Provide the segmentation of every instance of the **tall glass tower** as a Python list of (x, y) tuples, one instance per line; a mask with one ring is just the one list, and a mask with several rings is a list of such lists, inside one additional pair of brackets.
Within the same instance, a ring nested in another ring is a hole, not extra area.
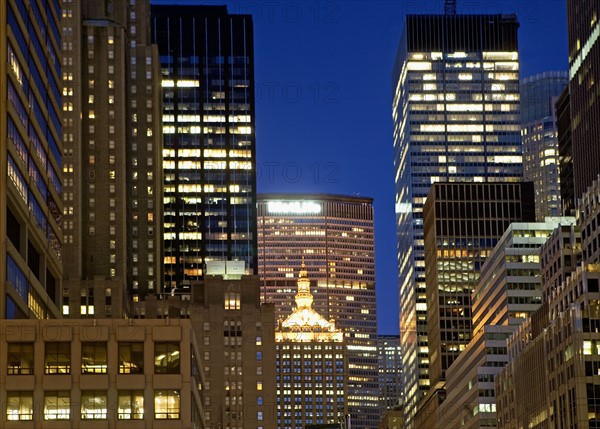
[(152, 7), (152, 39), (158, 46), (162, 70), (164, 147), (163, 152), (164, 194), (164, 250), (165, 284), (169, 289), (202, 278), (206, 271), (206, 263), (214, 261), (239, 261), (246, 273), (255, 274), (257, 265), (255, 146), (253, 25), (251, 15), (229, 15), (226, 7), (165, 5)]
[(562, 212), (561, 205), (561, 191), (559, 171), (559, 153), (557, 131), (556, 101), (568, 83), (568, 71), (547, 71), (521, 80), (521, 107), (524, 179), (534, 183), (536, 220), (543, 221), (546, 216), (560, 216)]
[(429, 387), (429, 355), (427, 337), (427, 303), (425, 290), (425, 266), (423, 208), (431, 184), (437, 182), (480, 182), (519, 181), (522, 177), (522, 156), (520, 136), (519, 73), (517, 34), (518, 23), (514, 15), (450, 15), (408, 15), (393, 71), (393, 103), (397, 237), (401, 346), (403, 356), (405, 415), (410, 426), (419, 400)]
[(0, 153), (0, 319), (47, 318), (60, 317), (59, 304), (63, 273), (62, 192), (62, 169), (67, 167), (63, 164), (62, 129), (60, 119), (62, 106), (61, 81), (61, 9), (58, 1), (32, 2), (27, 6), (22, 0), (0, 1), (0, 51), (4, 57), (0, 64), (0, 85), (3, 101), (0, 105), (0, 133), (2, 139)]

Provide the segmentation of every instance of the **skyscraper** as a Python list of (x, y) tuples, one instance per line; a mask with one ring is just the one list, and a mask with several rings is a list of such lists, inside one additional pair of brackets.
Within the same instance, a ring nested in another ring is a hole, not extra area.
[(419, 399), (428, 388), (427, 305), (425, 293), (425, 264), (422, 209), (431, 184), (440, 181), (492, 182), (497, 181), (519, 181), (522, 176), (522, 159), (520, 130), (517, 23), (515, 15), (408, 15), (398, 51), (393, 72), (394, 163), (396, 172), (396, 208), (399, 276), (401, 346), (403, 355), (405, 413), (410, 426)]
[(163, 158), (164, 182), (164, 250), (165, 284), (167, 288), (180, 287), (199, 279), (205, 274), (206, 263), (212, 261), (243, 261), (246, 274), (256, 273), (257, 264), (254, 77), (253, 29), (251, 15), (229, 15), (226, 7), (155, 5), (152, 9), (152, 37), (159, 49), (162, 72), (163, 104), (162, 120), (164, 140)]
[(521, 80), (521, 110), (524, 180), (534, 182), (536, 219), (541, 222), (546, 216), (558, 216), (562, 215), (559, 164), (559, 153), (557, 131), (556, 101), (568, 83), (568, 73), (555, 71), (541, 73)]
[(559, 161), (560, 182), (562, 214), (567, 215), (574, 215), (575, 211), (574, 174), (573, 176), (573, 153), (571, 133), (570, 100), (568, 84), (556, 101), (557, 131), (558, 139)]
[(382, 418), (387, 411), (398, 410), (402, 403), (401, 395), (402, 391), (401, 380), (402, 382), (402, 365), (401, 358), (400, 339), (398, 335), (378, 335), (378, 342), (379, 365), (380, 403), (380, 410)]
[(63, 293), (62, 314), (73, 317), (123, 317), (128, 311), (128, 301), (142, 299), (146, 294), (159, 291), (162, 283), (161, 241), (160, 233), (162, 222), (161, 129), (158, 123), (160, 100), (157, 47), (150, 44), (148, 1), (101, 0), (65, 2), (63, 12), (63, 65), (64, 186), (65, 287)]
[(296, 309), (284, 319), (280, 319), (275, 331), (277, 388), (277, 427), (284, 429), (300, 429), (308, 425), (336, 423), (345, 417), (347, 410), (346, 400), (347, 366), (346, 344), (343, 332), (312, 308), (313, 299), (306, 268), (303, 263), (299, 272), (297, 281), (298, 287), (295, 295)]
[(322, 194), (263, 194), (258, 198), (259, 271), (263, 301), (276, 303), (276, 317), (285, 317), (292, 311), (295, 286), (294, 276), (304, 259), (311, 284), (315, 310), (343, 330), (348, 346), (349, 377), (347, 395), (348, 412), (352, 415), (352, 425), (356, 428), (375, 427), (379, 420), (379, 400), (374, 243), (374, 214), (371, 198)]
[(512, 223), (502, 236), (481, 270), (480, 279), (472, 295), (474, 336), (463, 352), (459, 355), (447, 371), (446, 399), (440, 408), (440, 419), (449, 427), (494, 427), (496, 423), (496, 394), (494, 384), (494, 377), (499, 374), (508, 361), (506, 340), (542, 305), (542, 285), (540, 255), (540, 250), (550, 235), (561, 225), (573, 225), (576, 219), (567, 217), (549, 217), (543, 222), (522, 222)]
[(0, 108), (0, 133), (3, 137), (0, 153), (0, 277), (0, 319), (33, 318), (54, 318), (60, 315), (59, 308), (62, 279), (62, 178), (61, 171), (64, 167), (62, 153), (62, 127), (60, 122), (61, 88), (61, 13), (59, 1), (31, 2), (29, 6), (18, 0), (0, 2), (0, 20), (1, 26), (0, 50), (5, 56), (0, 66), (0, 82), (5, 99)]
[(432, 387), (439, 381), (445, 380), (446, 371), (470, 341), (473, 335), (471, 295), (478, 283), (481, 268), (511, 222), (531, 222), (535, 220), (533, 193), (534, 187), (531, 182), (517, 183), (438, 183), (433, 184), (424, 207), (424, 223), (426, 281), (428, 318), (429, 372)]
[(575, 199), (579, 199), (596, 178), (600, 171), (600, 88), (598, 84), (600, 73), (600, 0), (567, 0), (567, 17), (569, 60), (569, 85), (571, 128), (573, 155), (573, 166)]

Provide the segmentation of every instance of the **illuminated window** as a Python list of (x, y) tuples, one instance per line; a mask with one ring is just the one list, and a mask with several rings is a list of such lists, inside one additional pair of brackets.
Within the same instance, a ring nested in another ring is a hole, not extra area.
[(241, 301), (239, 293), (231, 292), (226, 292), (225, 295), (224, 306), (225, 310), (238, 310), (242, 307), (240, 302)]
[(70, 420), (70, 391), (45, 391), (44, 406), (44, 420)]
[(118, 391), (118, 419), (132, 420), (143, 419), (144, 415), (144, 391)]
[(71, 357), (70, 342), (49, 342), (45, 344), (45, 374), (70, 374), (71, 370)]
[(163, 342), (165, 343), (154, 343), (154, 351), (155, 373), (158, 374), (178, 374), (180, 371), (180, 348), (179, 343)]
[(107, 393), (104, 391), (81, 391), (81, 420), (102, 420), (107, 418)]
[(144, 370), (144, 344), (141, 342), (120, 342), (118, 348), (119, 369), (119, 373), (124, 374), (143, 374)]
[(7, 394), (7, 420), (11, 421), (26, 420), (33, 420), (33, 392), (9, 391)]
[(156, 390), (154, 396), (155, 419), (180, 419), (180, 392), (177, 390)]
[(34, 373), (34, 350), (33, 343), (8, 343), (8, 351), (7, 374), (10, 375), (29, 375)]
[(82, 344), (82, 357), (81, 368), (82, 374), (92, 374), (107, 373), (107, 344), (104, 342), (86, 342)]

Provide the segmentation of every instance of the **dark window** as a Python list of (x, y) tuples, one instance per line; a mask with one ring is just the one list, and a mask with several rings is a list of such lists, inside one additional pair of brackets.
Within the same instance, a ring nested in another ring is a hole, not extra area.
[(7, 375), (30, 375), (34, 373), (34, 350), (33, 343), (8, 343), (8, 360)]

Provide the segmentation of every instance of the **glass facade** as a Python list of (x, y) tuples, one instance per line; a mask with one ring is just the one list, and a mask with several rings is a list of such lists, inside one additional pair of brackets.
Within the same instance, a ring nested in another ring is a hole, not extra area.
[(402, 364), (401, 357), (400, 340), (399, 336), (388, 336), (380, 335), (378, 339), (379, 370), (380, 396), (380, 406), (382, 418), (387, 411), (396, 409), (402, 402)]
[(515, 16), (481, 15), (408, 15), (393, 71), (393, 103), (397, 236), (399, 277), (401, 345), (403, 356), (405, 410), (409, 426), (419, 399), (429, 388), (429, 353), (427, 339), (427, 303), (425, 291), (425, 265), (423, 207), (431, 184), (440, 181), (454, 182), (458, 181), (475, 182), (520, 181), (522, 177), (522, 155), (520, 135), (519, 59), (517, 41), (518, 24)]
[(559, 169), (559, 152), (557, 131), (557, 121), (555, 105), (558, 98), (568, 83), (568, 72), (546, 72), (521, 80), (521, 104), (523, 155), (524, 179), (534, 182), (535, 190), (536, 220), (541, 221), (547, 216), (558, 216), (562, 215), (561, 202), (561, 191)]
[(256, 195), (254, 93), (253, 29), (251, 17), (246, 15), (229, 15), (225, 7), (190, 7), (170, 6), (152, 6), (152, 36), (159, 49), (162, 72), (163, 104), (162, 120), (164, 140), (163, 159), (164, 187), (164, 249), (165, 283), (168, 289), (181, 286), (182, 282), (202, 279), (207, 261), (244, 260), (246, 272), (251, 274), (256, 271)]
[(0, 254), (0, 277), (13, 292), (10, 298), (2, 287), (3, 298), (0, 302), (0, 318), (23, 317), (51, 318), (58, 316), (57, 302), (62, 276), (62, 182), (60, 173), (62, 169), (62, 127), (59, 119), (61, 110), (61, 39), (59, 30), (61, 10), (57, 1), (33, 2), (28, 7), (21, 1), (2, 1), (0, 14), (3, 24), (2, 50), (7, 55), (1, 79), (7, 91), (7, 100), (0, 109), (4, 119), (1, 131), (7, 142), (1, 149), (0, 162), (7, 176), (0, 181), (0, 230), (8, 239)]

